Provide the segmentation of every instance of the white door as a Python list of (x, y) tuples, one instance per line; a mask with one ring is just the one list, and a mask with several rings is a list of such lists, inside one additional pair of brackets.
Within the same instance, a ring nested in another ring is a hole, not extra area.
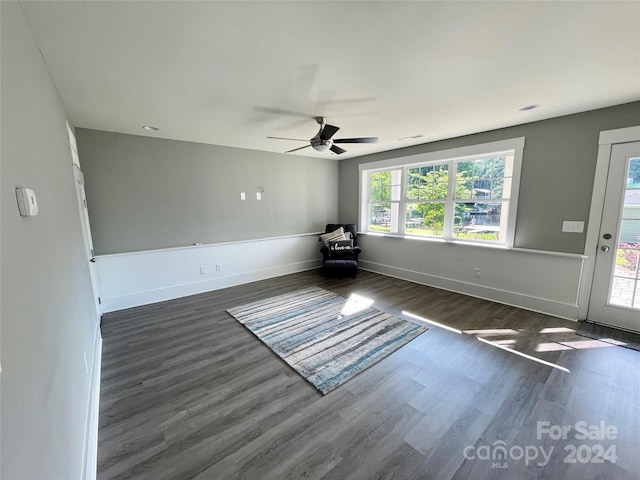
[(587, 318), (595, 322), (634, 331), (640, 332), (640, 141), (613, 145), (611, 150), (603, 213), (600, 227), (593, 282)]
[(100, 317), (101, 314), (101, 302), (94, 255), (92, 237), (90, 227), (84, 183), (84, 175), (78, 166), (74, 164), (73, 166), (77, 197), (82, 231), (84, 240), (85, 254), (89, 268), (96, 311)]
[(89, 220), (85, 189), (84, 175), (80, 168), (79, 158), (75, 136), (71, 127), (68, 122), (66, 123), (71, 153), (76, 191), (80, 218), (85, 250), (85, 257), (88, 263), (95, 306), (98, 317), (102, 314), (98, 280), (95, 261), (92, 238)]

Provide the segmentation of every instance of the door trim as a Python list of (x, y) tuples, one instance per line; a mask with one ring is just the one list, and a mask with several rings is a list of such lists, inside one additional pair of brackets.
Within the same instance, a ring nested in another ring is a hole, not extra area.
[(595, 267), (595, 256), (598, 245), (600, 225), (602, 218), (609, 165), (613, 145), (617, 144), (640, 141), (640, 126), (604, 131), (600, 132), (597, 160), (592, 193), (591, 205), (587, 228), (584, 253), (586, 257), (583, 263), (578, 299), (578, 319), (584, 321), (587, 317)]

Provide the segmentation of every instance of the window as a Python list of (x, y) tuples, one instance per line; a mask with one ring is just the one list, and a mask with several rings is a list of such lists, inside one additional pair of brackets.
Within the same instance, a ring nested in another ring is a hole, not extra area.
[(505, 141), (361, 165), (361, 223), (365, 231), (376, 233), (492, 243), (512, 246), (520, 168), (524, 138)]

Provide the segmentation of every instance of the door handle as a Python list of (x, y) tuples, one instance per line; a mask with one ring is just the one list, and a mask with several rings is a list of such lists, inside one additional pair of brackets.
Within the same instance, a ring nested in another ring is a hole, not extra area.
[(601, 250), (606, 253), (607, 252), (610, 250), (610, 247), (605, 245), (606, 246), (601, 246)]
[(96, 261), (95, 257), (90, 258), (89, 260), (91, 263), (95, 263)]

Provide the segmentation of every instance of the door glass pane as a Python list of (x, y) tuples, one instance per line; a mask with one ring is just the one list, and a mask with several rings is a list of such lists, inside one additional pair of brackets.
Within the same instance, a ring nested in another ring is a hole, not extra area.
[(626, 248), (617, 248), (616, 264), (614, 270), (614, 276), (619, 277), (636, 278), (638, 271), (638, 264), (639, 250), (637, 250)]
[(622, 306), (636, 309), (640, 309), (640, 158), (634, 158), (629, 160), (624, 198), (619, 225), (618, 239), (609, 300), (609, 304)]
[(612, 284), (612, 289), (610, 297), (610, 303), (613, 305), (632, 307), (635, 287), (635, 283), (633, 279), (614, 277)]

